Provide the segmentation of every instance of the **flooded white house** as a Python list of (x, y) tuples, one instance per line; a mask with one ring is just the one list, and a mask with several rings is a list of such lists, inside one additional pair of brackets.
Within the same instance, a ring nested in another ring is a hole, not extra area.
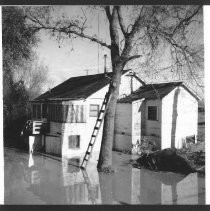
[[(32, 112), (31, 120), (36, 120), (47, 121), (49, 124), (49, 130), (43, 134), (39, 134), (35, 136), (35, 147), (38, 149), (43, 148), (46, 153), (68, 156), (72, 156), (73, 155), (78, 156), (84, 153), (88, 146), (92, 132), (94, 128), (98, 114), (106, 93), (107, 93), (112, 73), (107, 73), (105, 74), (100, 74), (83, 76), (70, 78), (49, 91), (36, 98), (31, 102), (32, 108)], [(125, 70), (122, 75), (120, 89), (120, 95), (121, 97), (129, 95), (140, 87), (144, 83), (133, 71)], [(100, 130), (93, 150), (99, 151), (101, 142), (102, 130)]]
[(158, 149), (163, 149), (172, 147), (181, 148), (188, 137), (193, 137), (195, 141), (197, 136), (198, 114), (198, 102), (199, 98), (181, 82), (171, 82), (169, 83), (149, 84), (142, 86), (137, 90), (124, 98), (118, 100), (116, 112), (115, 141), (114, 148), (118, 150), (131, 150), (132, 146), (133, 145), (145, 138), (153, 141)]
[[(122, 75), (119, 97), (116, 110), (115, 121), (115, 137), (113, 149), (118, 151), (131, 150), (134, 144), (142, 142), (140, 140), (146, 139), (153, 141), (157, 149), (164, 149), (170, 147), (182, 148), (188, 137), (193, 137), (196, 143), (198, 118), (198, 102), (199, 98), (188, 88), (181, 82), (176, 82), (153, 84), (145, 84), (133, 71), (125, 70)], [(85, 152), (87, 148), (102, 104), (106, 93), (107, 93), (112, 73), (105, 74), (100, 74), (83, 76), (70, 78), (47, 92), (38, 97), (31, 102), (32, 108), (32, 121), (37, 120), (44, 121), (49, 123), (49, 128), (47, 132), (35, 136), (35, 149), (43, 148), (46, 153), (68, 156), (82, 156)], [(93, 151), (99, 151), (101, 142), (102, 130), (100, 130)]]

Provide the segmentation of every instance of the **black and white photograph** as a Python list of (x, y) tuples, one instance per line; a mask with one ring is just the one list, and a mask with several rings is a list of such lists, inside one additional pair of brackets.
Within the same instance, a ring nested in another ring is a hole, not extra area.
[(2, 47), (3, 149), (4, 205), (206, 205), (205, 135), (204, 18), (204, 5), (15, 5), (1, 6)]

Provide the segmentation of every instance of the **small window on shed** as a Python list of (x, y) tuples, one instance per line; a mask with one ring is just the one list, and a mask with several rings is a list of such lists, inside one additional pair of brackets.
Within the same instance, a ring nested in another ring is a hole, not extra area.
[(90, 117), (97, 117), (99, 112), (99, 105), (96, 105), (92, 104), (91, 106), (90, 104)]
[(70, 135), (69, 138), (69, 149), (79, 149), (80, 147), (80, 136), (78, 135)]
[(158, 120), (158, 107), (156, 106), (148, 106), (148, 120)]

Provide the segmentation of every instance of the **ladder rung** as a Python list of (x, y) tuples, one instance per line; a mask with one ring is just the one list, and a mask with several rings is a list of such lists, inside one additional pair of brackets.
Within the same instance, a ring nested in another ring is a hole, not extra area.
[[(90, 142), (89, 145), (91, 144), (92, 145), (94, 144), (94, 142)], [(88, 149), (90, 148), (90, 146), (88, 146)], [(88, 151), (88, 150), (87, 150)]]
[(92, 135), (92, 137), (96, 137), (96, 135)]
[(91, 155), (90, 154), (90, 152), (88, 151), (86, 151), (86, 155), (85, 156)]
[(101, 113), (104, 113), (106, 111), (104, 110), (100, 110)]
[(100, 128), (98, 127), (94, 127), (95, 130), (98, 130)]
[(93, 143), (89, 143), (89, 146), (93, 146)]
[(101, 122), (103, 120), (101, 119), (97, 119), (97, 121)]

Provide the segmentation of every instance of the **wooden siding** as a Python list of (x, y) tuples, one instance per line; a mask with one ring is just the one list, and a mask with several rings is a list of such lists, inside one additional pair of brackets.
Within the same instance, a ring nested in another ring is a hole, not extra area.
[(61, 144), (61, 139), (60, 137), (46, 136), (45, 143), (46, 149), (45, 147), (46, 153), (61, 155), (61, 148), (62, 142)]
[[(146, 108), (145, 110), (146, 114), (145, 131), (145, 135), (148, 136), (155, 136), (160, 137), (161, 135), (161, 100), (147, 100), (146, 103)], [(158, 120), (148, 120), (148, 106), (157, 106), (158, 110)]]
[(32, 116), (31, 114), (32, 118), (33, 119), (41, 119), (41, 103), (36, 103), (32, 104)]
[(113, 148), (119, 150), (131, 150), (132, 146), (132, 136), (131, 138), (132, 132), (132, 104), (124, 104), (118, 103), (116, 108), (115, 121), (115, 137), (114, 144)]
[(61, 122), (68, 122), (75, 123), (73, 122), (82, 123), (86, 122), (86, 107), (83, 105), (65, 105), (53, 104), (49, 104), (49, 112), (48, 121)]
[(142, 101), (140, 100), (138, 101), (136, 101), (132, 103), (132, 144), (136, 144), (138, 140), (139, 144), (140, 143), (141, 139), (141, 122), (142, 118), (141, 107)]
[(177, 88), (164, 98), (162, 102), (162, 107), (163, 111), (162, 118), (162, 148), (166, 148), (169, 147), (174, 146), (177, 148), (179, 148), (183, 146), (183, 142), (186, 137), (186, 136), (197, 135), (198, 110), (198, 104), (197, 100), (182, 87), (177, 87)]

